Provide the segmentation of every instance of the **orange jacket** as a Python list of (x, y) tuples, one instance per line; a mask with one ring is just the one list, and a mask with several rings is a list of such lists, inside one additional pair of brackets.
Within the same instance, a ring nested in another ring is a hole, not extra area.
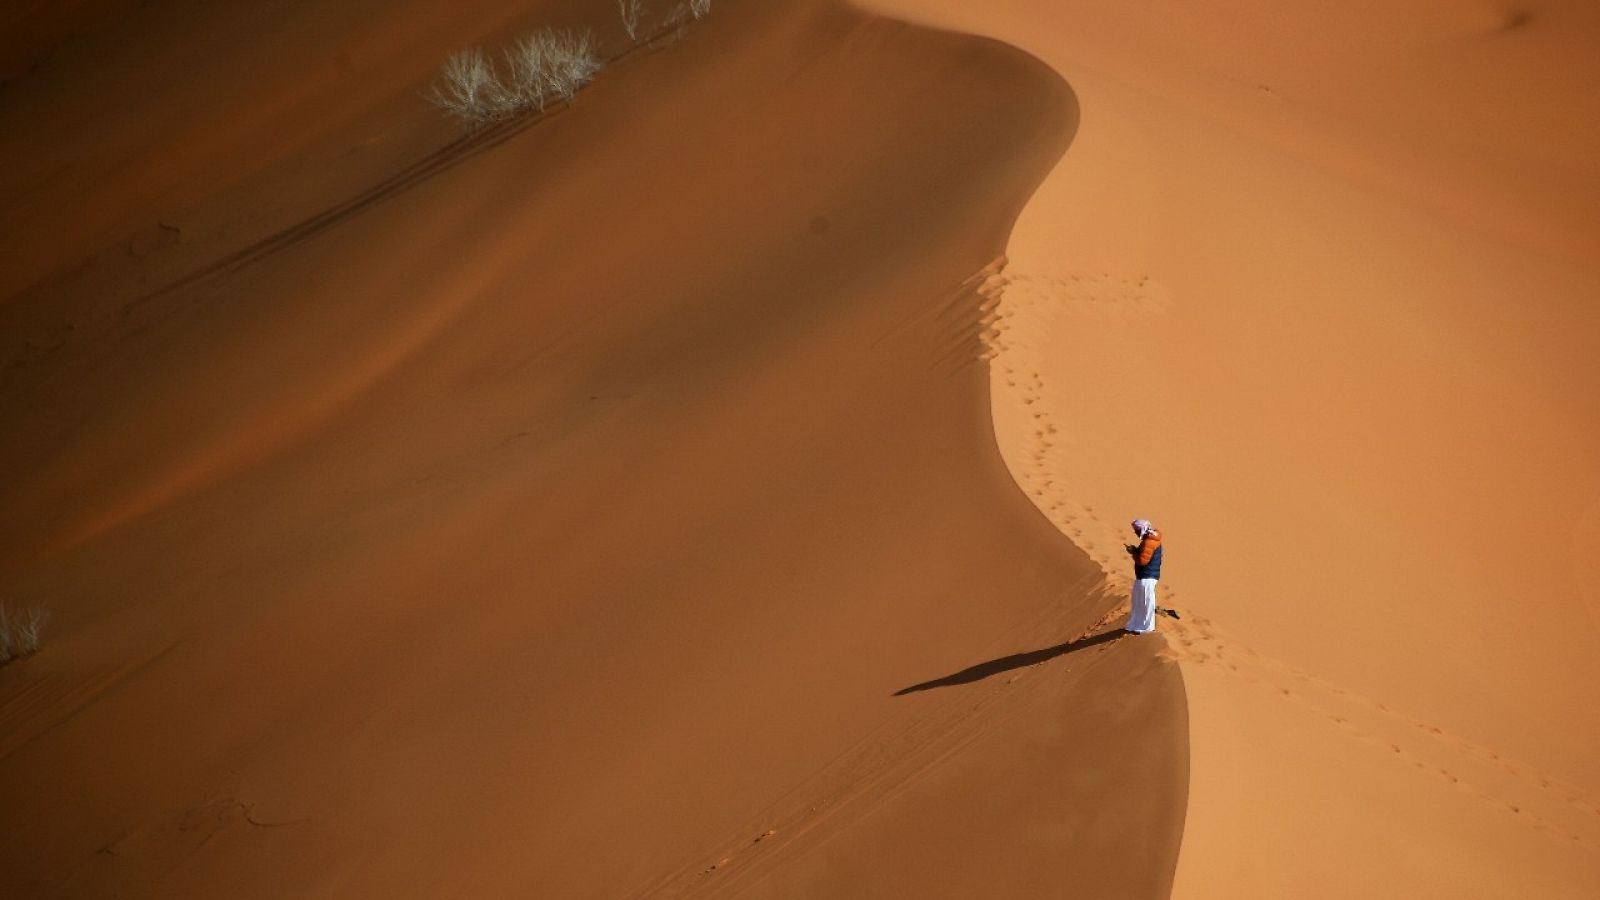
[(1131, 547), (1129, 551), (1134, 561), (1136, 579), (1159, 579), (1163, 554), (1162, 537), (1159, 531), (1153, 528), (1146, 532), (1136, 547)]

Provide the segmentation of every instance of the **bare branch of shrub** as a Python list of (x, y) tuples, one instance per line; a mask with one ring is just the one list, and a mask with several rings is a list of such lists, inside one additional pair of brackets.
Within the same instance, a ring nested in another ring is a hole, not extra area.
[(440, 108), (462, 120), (471, 129), (507, 116), (516, 109), (515, 98), (499, 78), (479, 47), (456, 52), (448, 57), (440, 72), (440, 78), (429, 95), (429, 99)]
[(620, 15), (624, 29), (629, 38), (637, 42), (639, 35), (639, 26), (644, 9), (643, 0), (617, 0)]
[(0, 665), (30, 655), (38, 650), (42, 642), (43, 627), (48, 619), (48, 612), (41, 607), (31, 607), (20, 613), (11, 613), (0, 603)]
[[(571, 105), (577, 92), (594, 78), (604, 64), (591, 34), (586, 31), (565, 31), (546, 28), (526, 34), (504, 51), (504, 61), (508, 76), (505, 80), (478, 47), (452, 54), (440, 70), (439, 78), (427, 96), (430, 101), (460, 120), (471, 130), (528, 110), (544, 110), (549, 102), (559, 98)], [(644, 10), (641, 2), (633, 4), (636, 17)], [(628, 4), (621, 5), (626, 17)]]
[(543, 110), (553, 93), (547, 73), (548, 64), (545, 58), (545, 46), (543, 41), (536, 40), (532, 34), (523, 37), (505, 51), (505, 58), (510, 74), (509, 90), (521, 108)]
[(542, 29), (521, 37), (506, 54), (512, 71), (513, 89), (520, 107), (542, 109), (549, 100), (560, 98), (571, 103), (579, 89), (592, 80), (602, 67), (592, 36), (587, 32), (577, 32)]

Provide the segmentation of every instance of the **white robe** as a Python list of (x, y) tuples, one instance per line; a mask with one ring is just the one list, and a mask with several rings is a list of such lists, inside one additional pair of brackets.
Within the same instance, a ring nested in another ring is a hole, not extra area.
[(1145, 633), (1155, 629), (1156, 589), (1157, 579), (1150, 578), (1135, 580), (1132, 586), (1130, 615), (1124, 627), (1126, 631), (1133, 633)]

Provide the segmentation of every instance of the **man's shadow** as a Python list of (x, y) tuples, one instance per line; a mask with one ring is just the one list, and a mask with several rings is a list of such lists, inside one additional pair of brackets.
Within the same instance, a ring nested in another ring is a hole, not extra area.
[(1116, 640), (1127, 633), (1122, 629), (1119, 628), (1056, 645), (1048, 648), (1010, 655), (975, 665), (944, 677), (910, 686), (895, 692), (894, 697), (931, 689), (971, 683), (1005, 672), (1042, 663), (1066, 654)]

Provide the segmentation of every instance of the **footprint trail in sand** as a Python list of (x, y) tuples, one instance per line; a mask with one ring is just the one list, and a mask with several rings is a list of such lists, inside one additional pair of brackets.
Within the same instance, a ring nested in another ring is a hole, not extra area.
[[(1163, 602), (1189, 614), (1182, 622), (1161, 621), (1170, 643), (1163, 655), (1182, 665), (1223, 673), (1267, 691), (1282, 701), (1313, 709), (1337, 734), (1438, 779), (1523, 822), (1551, 838), (1600, 852), (1600, 799), (1526, 763), (1251, 648), (1203, 616), (1204, 598), (1190, 598), (1163, 584)], [(1064, 327), (1062, 319), (1162, 315), (1172, 307), (1168, 292), (1144, 275), (1118, 276), (1105, 271), (1069, 270), (1046, 274), (1007, 272), (1003, 261), (981, 273), (984, 296), (994, 299), (992, 385), (997, 402), (1022, 411), (1027, 434), (1013, 445), (1021, 448), (1021, 457), (1008, 459), (1022, 488), (1039, 510), (1103, 569), (1109, 582), (1124, 593), (1129, 584), (1119, 522), (1108, 521), (1073, 495), (1074, 470), (1068, 426), (1053, 417), (1052, 387), (1041, 373), (1039, 346), (1028, 337)]]

